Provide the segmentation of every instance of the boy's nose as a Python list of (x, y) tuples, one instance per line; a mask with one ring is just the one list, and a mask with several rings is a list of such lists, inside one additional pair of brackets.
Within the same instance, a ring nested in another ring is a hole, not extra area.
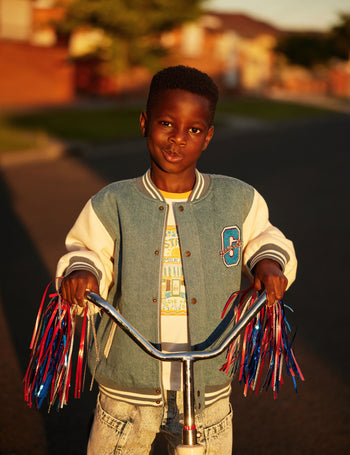
[(169, 139), (170, 139), (170, 141), (179, 145), (183, 145), (186, 144), (186, 140), (187, 140), (186, 136), (186, 131), (182, 129), (178, 128), (179, 129), (174, 130)]

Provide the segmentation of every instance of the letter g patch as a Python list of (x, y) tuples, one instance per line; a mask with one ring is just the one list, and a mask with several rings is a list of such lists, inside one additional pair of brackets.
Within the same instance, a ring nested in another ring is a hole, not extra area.
[(240, 234), (240, 229), (236, 226), (230, 226), (224, 228), (221, 234), (221, 238), (222, 248), (220, 252), (220, 256), (222, 257), (224, 264), (228, 267), (234, 266), (238, 264), (240, 260), (241, 254), (241, 248), (242, 244)]

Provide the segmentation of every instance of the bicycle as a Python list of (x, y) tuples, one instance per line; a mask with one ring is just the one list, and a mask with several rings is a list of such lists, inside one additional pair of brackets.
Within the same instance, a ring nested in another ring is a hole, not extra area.
[(254, 304), (238, 322), (218, 347), (210, 351), (196, 351), (169, 353), (162, 352), (155, 348), (151, 342), (146, 339), (113, 307), (98, 295), (90, 292), (86, 297), (90, 301), (104, 311), (119, 327), (149, 355), (161, 361), (181, 361), (183, 373), (183, 392), (184, 422), (182, 434), (182, 444), (178, 445), (176, 449), (177, 455), (204, 455), (204, 446), (197, 442), (197, 431), (195, 423), (194, 400), (194, 362), (213, 358), (224, 352), (233, 341), (265, 305), (267, 300), (265, 292), (261, 294)]
[[(285, 306), (281, 300), (270, 306), (265, 307), (267, 299), (265, 291), (259, 297), (255, 291), (252, 297), (246, 298), (252, 287), (244, 291), (234, 292), (228, 300), (221, 316), (223, 318), (229, 306), (231, 311), (224, 317), (234, 324), (224, 339), (218, 342), (220, 346), (212, 345), (203, 351), (176, 352), (168, 353), (158, 350), (150, 341), (146, 339), (113, 307), (97, 294), (87, 292), (86, 299), (94, 304), (116, 323), (136, 343), (149, 355), (160, 361), (175, 361), (182, 362), (183, 376), (183, 393), (184, 421), (182, 435), (182, 443), (177, 448), (177, 455), (204, 455), (204, 447), (198, 443), (194, 407), (194, 362), (217, 357), (227, 349), (226, 361), (220, 370), (228, 373), (238, 360), (239, 369), (238, 380), (244, 384), (244, 396), (250, 391), (258, 393), (263, 368), (266, 374), (262, 389), (267, 390), (271, 386), (276, 399), (283, 380), (282, 375), (283, 364), (285, 364), (287, 373), (292, 378), (296, 392), (296, 379), (305, 380), (296, 361), (292, 348), (294, 336), (290, 342), (288, 335), (290, 328), (285, 315)], [(37, 317), (30, 346), (32, 352), (24, 380), (24, 396), (28, 406), (36, 405), (39, 409), (47, 397), (49, 404), (49, 411), (54, 406), (58, 410), (68, 403), (68, 398), (71, 387), (72, 357), (77, 314), (76, 307), (63, 300), (57, 292), (48, 296), (50, 300), (46, 302), (49, 285), (43, 296)], [(85, 307), (79, 345), (75, 379), (74, 397), (79, 398), (84, 385), (86, 366), (84, 359), (85, 341), (89, 340), (91, 325), (96, 344), (96, 335), (93, 322), (87, 307)], [(240, 342), (239, 337), (244, 328), (244, 335), (241, 347), (236, 351)], [(235, 300), (238, 295), (242, 295), (236, 305)]]

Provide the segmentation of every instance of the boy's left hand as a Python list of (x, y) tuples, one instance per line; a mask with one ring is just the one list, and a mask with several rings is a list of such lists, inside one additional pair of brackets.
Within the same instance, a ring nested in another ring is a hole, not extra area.
[(254, 287), (259, 291), (265, 289), (267, 295), (268, 307), (274, 304), (276, 300), (281, 300), (287, 287), (288, 281), (283, 273), (279, 264), (275, 261), (271, 259), (266, 258), (258, 262), (255, 268), (254, 279)]

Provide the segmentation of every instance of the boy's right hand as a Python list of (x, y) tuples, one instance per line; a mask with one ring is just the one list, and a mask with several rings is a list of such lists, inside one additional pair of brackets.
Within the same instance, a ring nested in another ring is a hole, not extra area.
[(71, 304), (76, 304), (82, 307), (86, 307), (86, 295), (87, 291), (99, 294), (99, 287), (98, 282), (94, 274), (88, 271), (84, 270), (79, 270), (71, 273), (61, 281), (61, 297), (65, 300)]

